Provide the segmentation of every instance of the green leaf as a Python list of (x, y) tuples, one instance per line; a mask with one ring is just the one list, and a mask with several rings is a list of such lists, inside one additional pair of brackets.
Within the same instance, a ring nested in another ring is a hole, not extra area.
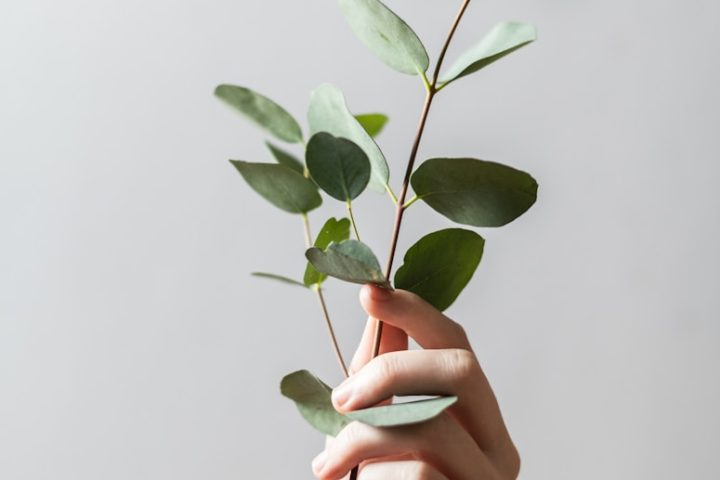
[(533, 25), (515, 22), (505, 22), (497, 25), (475, 46), (461, 55), (455, 63), (443, 77), (442, 83), (447, 84), (457, 79), (475, 72), (483, 68), (526, 45), (536, 40), (536, 31)]
[(377, 258), (368, 246), (357, 240), (346, 240), (340, 243), (333, 243), (324, 251), (316, 247), (311, 248), (306, 251), (306, 256), (315, 269), (322, 273), (348, 282), (362, 284), (373, 283), (388, 287), (389, 284), (382, 272)]
[(338, 0), (341, 9), (351, 28), (364, 45), (388, 66), (403, 73), (415, 75), (426, 71), (429, 63), (428, 55), (422, 43), (413, 30), (398, 16), (378, 0)]
[(287, 277), (270, 273), (262, 272), (252, 272), (252, 276), (263, 278), (274, 280), (284, 283), (296, 286), (300, 286), (304, 288), (308, 288), (304, 283), (291, 279)]
[(528, 173), (497, 163), (469, 158), (436, 158), (425, 161), (413, 174), (411, 180), (412, 186), (418, 197), (439, 213), (456, 222), (479, 227), (496, 227), (504, 225), (514, 220), (528, 210), (536, 200), (538, 184)]
[(355, 115), (356, 119), (371, 137), (377, 137), (383, 130), (389, 119), (386, 115), (377, 113), (372, 114), (363, 114)]
[(304, 164), (293, 155), (277, 147), (269, 142), (266, 142), (266, 145), (272, 154), (276, 161), (280, 164), (292, 169), (302, 175), (304, 174)]
[(278, 138), (290, 143), (296, 143), (301, 142), (303, 138), (301, 129), (298, 123), (286, 110), (270, 99), (254, 91), (244, 87), (231, 85), (219, 85), (215, 90), (215, 95), (227, 104), (239, 111), (249, 119)]
[(301, 414), (309, 424), (319, 431), (327, 435), (335, 436), (351, 421), (346, 417), (335, 410), (331, 401), (331, 388), (306, 370), (301, 370), (283, 377), (281, 384), (281, 394), (294, 401)]
[(281, 209), (291, 213), (306, 213), (321, 205), (322, 200), (313, 182), (307, 179), (295, 171), (282, 165), (248, 162), (231, 160), (232, 163), (251, 187), (258, 193), (274, 205)]
[(346, 418), (377, 427), (392, 427), (420, 423), (436, 417), (446, 409), (457, 402), (458, 397), (454, 396), (440, 397), (395, 404), (354, 411), (346, 414)]
[(389, 168), (382, 152), (374, 141), (348, 109), (342, 92), (337, 88), (329, 84), (325, 84), (320, 86), (312, 92), (308, 116), (311, 135), (321, 132), (327, 132), (337, 137), (341, 137), (350, 140), (360, 147), (367, 155), (371, 165), (372, 173), (368, 187), (378, 192), (383, 193), (387, 187), (389, 176)]
[[(339, 243), (345, 240), (349, 239), (351, 223), (349, 219), (345, 218), (338, 220), (334, 218), (330, 218), (325, 223), (318, 234), (314, 243), (314, 246), (324, 251), (332, 242)], [(314, 284), (321, 284), (328, 276), (319, 272), (308, 262), (306, 268), (303, 281), (306, 286), (310, 286)]]
[(475, 232), (456, 228), (451, 228), (431, 233), (423, 237), (408, 250), (404, 257), (404, 263), (397, 271), (394, 278), (395, 287), (415, 293), (440, 311), (447, 309), (455, 300), (471, 279), (482, 257), (485, 240)]
[(328, 133), (322, 132), (313, 135), (306, 148), (306, 163), (311, 176), (318, 186), (334, 198), (341, 201), (352, 201), (363, 192), (369, 181), (371, 173), (371, 167), (367, 156), (362, 149), (350, 140), (336, 137)]
[(281, 382), (281, 391), (282, 395), (294, 401), (301, 414), (310, 425), (320, 432), (335, 437), (348, 424), (353, 420), (377, 427), (389, 427), (420, 423), (434, 418), (459, 400), (456, 396), (435, 398), (359, 410), (344, 415), (337, 412), (332, 405), (331, 397), (332, 389), (318, 378), (306, 370), (300, 370), (285, 376)]

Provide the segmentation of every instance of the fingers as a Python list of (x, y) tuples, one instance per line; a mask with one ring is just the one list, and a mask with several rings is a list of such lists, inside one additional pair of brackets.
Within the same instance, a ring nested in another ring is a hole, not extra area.
[(394, 396), (411, 395), (457, 395), (462, 397), (483, 374), (473, 354), (467, 350), (457, 349), (418, 351), (417, 350), (387, 353), (372, 360), (364, 367), (333, 390), (332, 396), (333, 404), (338, 411), (345, 412), (369, 407)]
[(360, 471), (358, 480), (386, 480), (390, 479), (397, 480), (448, 480), (448, 478), (427, 463), (415, 460), (407, 460), (409, 461), (387, 462), (376, 462), (370, 463), (363, 467)]
[(336, 480), (342, 478), (356, 465), (369, 460), (410, 453), (416, 458), (427, 463), (447, 477), (456, 480), (496, 479), (496, 473), (487, 458), (466, 431), (461, 428), (456, 421), (447, 415), (442, 415), (425, 423), (392, 428), (378, 428), (354, 422), (345, 427), (325, 451), (313, 460), (313, 471), (320, 480)]
[[(351, 374), (360, 370), (372, 357), (372, 350), (377, 324), (377, 320), (371, 317), (367, 321), (361, 341), (356, 351), (349, 368)], [(390, 325), (384, 325), (383, 332), (380, 348), (380, 354), (390, 352), (401, 350), (406, 350), (408, 345), (408, 339), (407, 334), (403, 331)]]
[(414, 339), (421, 346), (427, 349), (450, 348), (472, 349), (462, 327), (444, 315), (429, 304), (413, 293), (401, 290), (390, 291), (373, 285), (364, 285), (360, 292), (360, 301), (363, 307), (371, 317), (380, 319), (388, 325), (398, 328)]

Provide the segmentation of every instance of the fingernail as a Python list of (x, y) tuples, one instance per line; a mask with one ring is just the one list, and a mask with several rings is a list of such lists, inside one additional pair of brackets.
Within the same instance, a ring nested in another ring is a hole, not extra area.
[(352, 394), (352, 383), (350, 378), (347, 379), (332, 391), (332, 399), (334, 404), (338, 406), (342, 406), (346, 404), (350, 398)]
[(391, 297), (392, 293), (389, 289), (385, 288), (375, 285), (370, 285), (371, 298), (376, 301), (388, 301)]
[(315, 473), (319, 473), (323, 468), (326, 462), (327, 456), (327, 455), (326, 451), (322, 451), (312, 462), (312, 466), (313, 470)]

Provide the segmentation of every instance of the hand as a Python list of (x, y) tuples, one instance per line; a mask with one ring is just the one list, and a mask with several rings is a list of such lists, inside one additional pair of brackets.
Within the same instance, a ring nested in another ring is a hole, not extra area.
[[(457, 395), (458, 402), (436, 418), (421, 424), (390, 428), (377, 428), (354, 422), (345, 427), (313, 462), (313, 472), (320, 480), (335, 480), (343, 478), (355, 465), (361, 465), (359, 480), (393, 479), (472, 480), (504, 480), (518, 478), (520, 459), (505, 426), (494, 394), (471, 348), (463, 328), (412, 293), (399, 290), (392, 292), (373, 286), (363, 286), (359, 300), (370, 317), (362, 340), (351, 366), (351, 376), (333, 391), (333, 404), (338, 411), (345, 412), (373, 406), (391, 400), (394, 395)], [(376, 317), (385, 323), (379, 357), (370, 360)], [(407, 336), (412, 337), (424, 350), (407, 351)]]

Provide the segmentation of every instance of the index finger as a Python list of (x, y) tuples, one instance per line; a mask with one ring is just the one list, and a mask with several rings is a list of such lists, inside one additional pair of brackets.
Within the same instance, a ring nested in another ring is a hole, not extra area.
[(372, 285), (364, 285), (360, 292), (360, 303), (370, 316), (381, 320), (387, 324), (403, 331), (411, 337), (422, 347), (426, 349), (439, 349), (456, 348), (468, 350), (472, 350), (463, 328), (458, 324), (416, 295), (410, 292), (402, 290), (396, 290), (392, 291)]

